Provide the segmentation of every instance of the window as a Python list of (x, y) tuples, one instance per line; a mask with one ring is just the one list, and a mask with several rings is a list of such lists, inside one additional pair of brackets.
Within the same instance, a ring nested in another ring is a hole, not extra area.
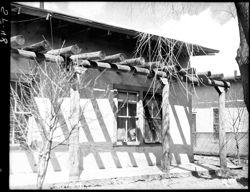
[(144, 139), (145, 143), (161, 143), (161, 130), (162, 124), (161, 126), (162, 120), (162, 115), (161, 104), (161, 100), (162, 100), (160, 95), (155, 93), (154, 95), (152, 94), (148, 94), (144, 93), (143, 108), (144, 106), (144, 127), (145, 125), (144, 134)]
[(118, 97), (117, 95), (118, 103), (117, 123), (117, 141), (120, 142), (128, 142), (126, 143), (132, 142), (136, 142), (137, 140), (137, 135), (136, 126), (138, 117), (137, 116), (137, 106), (138, 98), (139, 94), (137, 92), (123, 91), (118, 91)]
[(30, 93), (28, 85), (24, 83), (21, 83), (16, 81), (12, 81), (11, 80), (10, 85), (14, 92), (14, 97), (11, 90), (10, 94), (10, 144), (19, 144), (23, 142), (25, 142), (25, 137), (27, 133), (27, 124), (30, 114), (31, 114), (28, 107), (28, 103), (30, 99)]
[(217, 108), (213, 108), (213, 128), (215, 133), (219, 133), (219, 109)]

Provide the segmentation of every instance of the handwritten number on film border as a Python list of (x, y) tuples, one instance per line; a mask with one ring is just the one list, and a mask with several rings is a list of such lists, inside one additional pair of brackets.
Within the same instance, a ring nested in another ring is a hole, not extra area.
[[(6, 38), (6, 34), (4, 30), (4, 23), (8, 21), (7, 19), (3, 18), (2, 17), (0, 21), (1, 27), (2, 29), (0, 33), (1, 37), (0, 42), (2, 43), (3, 41), (6, 45), (8, 43), (8, 39)], [(3, 5), (0, 10), (1, 14), (2, 12), (4, 16), (7, 16), (8, 14), (8, 10), (5, 9)]]

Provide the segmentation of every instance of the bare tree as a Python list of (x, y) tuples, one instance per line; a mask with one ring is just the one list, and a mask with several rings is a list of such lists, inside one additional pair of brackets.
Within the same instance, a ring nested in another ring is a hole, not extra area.
[(238, 166), (240, 163), (240, 148), (239, 144), (240, 140), (245, 136), (240, 135), (241, 129), (245, 119), (244, 120), (245, 111), (245, 107), (241, 105), (241, 101), (236, 100), (234, 99), (236, 98), (231, 95), (232, 93), (229, 95), (230, 100), (235, 100), (235, 106), (234, 108), (227, 108), (228, 113), (228, 117), (229, 117), (227, 120), (230, 127), (233, 133), (236, 146), (236, 150), (237, 164)]
[[(69, 70), (65, 68), (59, 63), (51, 63), (43, 61), (45, 62), (34, 62), (34, 65), (30, 71), (21, 75), (16, 83), (16, 89), (11, 85), (11, 112), (12, 132), (16, 131), (15, 140), (19, 143), (27, 150), (39, 154), (38, 158), (37, 181), (37, 188), (41, 189), (43, 185), (51, 155), (51, 151), (59, 145), (66, 144), (74, 129), (78, 128), (79, 122), (81, 118), (81, 114), (77, 120), (71, 121), (74, 115), (71, 109), (68, 120), (75, 123), (70, 123), (70, 131), (65, 135), (56, 134), (62, 125), (60, 119), (60, 111), (62, 110), (63, 104), (66, 98), (69, 98), (70, 90), (73, 84), (76, 84), (79, 79), (77, 79), (75, 71), (72, 66)], [(32, 134), (35, 135), (40, 134), (41, 138), (42, 139), (32, 138)], [(38, 130), (31, 124), (32, 119), (36, 122)], [(44, 111), (38, 110), (41, 105), (44, 109)]]

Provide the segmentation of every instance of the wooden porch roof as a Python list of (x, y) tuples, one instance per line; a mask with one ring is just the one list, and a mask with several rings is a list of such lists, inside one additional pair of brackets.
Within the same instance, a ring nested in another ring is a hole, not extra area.
[[(132, 30), (106, 24), (78, 17), (74, 17), (64, 14), (44, 9), (29, 6), (16, 3), (11, 3), (11, 7), (12, 13), (20, 13), (32, 16), (40, 17), (44, 17), (45, 19), (48, 14), (49, 14), (54, 18), (60, 20), (68, 21), (69, 22), (91, 27), (92, 28), (107, 30), (107, 31), (121, 33), (119, 34), (123, 34), (136, 38), (139, 33), (139, 31)], [(178, 50), (179, 49), (183, 49), (184, 53), (187, 49), (193, 50), (193, 56), (209, 55), (213, 55), (220, 52), (219, 51), (219, 50), (209, 48), (198, 45), (185, 42), (169, 38), (162, 37), (176, 44)], [(152, 40), (157, 40), (160, 36), (152, 35)]]

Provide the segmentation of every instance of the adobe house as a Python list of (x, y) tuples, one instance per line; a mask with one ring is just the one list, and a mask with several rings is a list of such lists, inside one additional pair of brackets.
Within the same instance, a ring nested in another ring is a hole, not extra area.
[[(42, 9), (27, 6), (12, 2), (11, 7), (12, 20), (11, 25), (11, 84), (15, 88), (20, 73), (27, 73), (39, 56), (52, 64), (59, 58), (65, 64), (66, 58), (61, 55), (50, 54), (57, 52), (62, 47), (69, 47), (76, 44), (81, 51), (69, 56), (78, 58), (82, 68), (86, 69), (84, 79), (89, 82), (88, 86), (80, 90), (80, 105), (84, 106), (83, 111), (84, 117), (81, 121), (81, 128), (79, 129), (80, 155), (78, 160), (80, 164), (80, 170), (84, 175), (84, 170), (135, 167), (160, 166), (163, 154), (171, 151), (171, 163), (176, 164), (193, 162), (193, 144), (191, 131), (192, 117), (192, 95), (186, 91), (182, 83), (187, 81), (189, 90), (195, 78), (189, 78), (189, 55), (186, 47), (193, 48), (193, 56), (212, 55), (219, 52), (212, 49), (171, 39), (168, 40), (175, 43), (174, 52), (180, 66), (176, 69), (181, 81), (173, 79), (170, 83), (167, 77), (167, 72), (163, 70), (154, 70), (146, 54), (139, 58), (134, 58), (134, 51), (136, 47), (138, 32), (66, 15)], [(25, 173), (35, 173), (37, 168), (37, 156), (22, 149), (15, 138), (15, 127), (11, 125), (10, 138), (10, 174)], [(68, 145), (62, 145), (52, 151), (51, 158), (48, 171), (69, 171), (71, 167), (68, 160), (70, 155)], [(204, 79), (205, 84), (212, 86), (226, 87), (227, 83), (220, 81), (212, 81)], [(69, 127), (64, 126), (56, 131), (63, 136), (69, 134)], [(67, 125), (67, 113), (61, 109), (62, 124)], [(31, 131), (37, 129), (36, 123), (33, 122)], [(43, 110), (45, 106), (38, 103), (39, 110)], [(39, 134), (32, 139), (39, 139)], [(48, 48), (48, 41), (52, 50)], [(65, 110), (68, 105), (66, 101)], [(165, 144), (169, 145), (167, 149)]]
[[(198, 154), (219, 155), (219, 146), (218, 144), (219, 140), (218, 135), (219, 131), (218, 126), (218, 98), (217, 94), (212, 90), (215, 88), (202, 85), (203, 86), (196, 86), (195, 89), (196, 92), (193, 96), (192, 104), (193, 116), (193, 129), (194, 153)], [(249, 126), (249, 115), (244, 102), (243, 97), (243, 91), (241, 79), (241, 76), (237, 75), (237, 71), (235, 71), (233, 76), (224, 76), (224, 73), (218, 74), (211, 74), (209, 78), (216, 79), (225, 80), (230, 82), (230, 89), (228, 90), (228, 94), (226, 94), (225, 102), (226, 122), (225, 128), (227, 144), (227, 155), (234, 156), (236, 155), (236, 145), (234, 137), (234, 130), (233, 126), (238, 129), (239, 139), (239, 143), (240, 155), (244, 157), (248, 157), (248, 146), (249, 140), (248, 136)]]

